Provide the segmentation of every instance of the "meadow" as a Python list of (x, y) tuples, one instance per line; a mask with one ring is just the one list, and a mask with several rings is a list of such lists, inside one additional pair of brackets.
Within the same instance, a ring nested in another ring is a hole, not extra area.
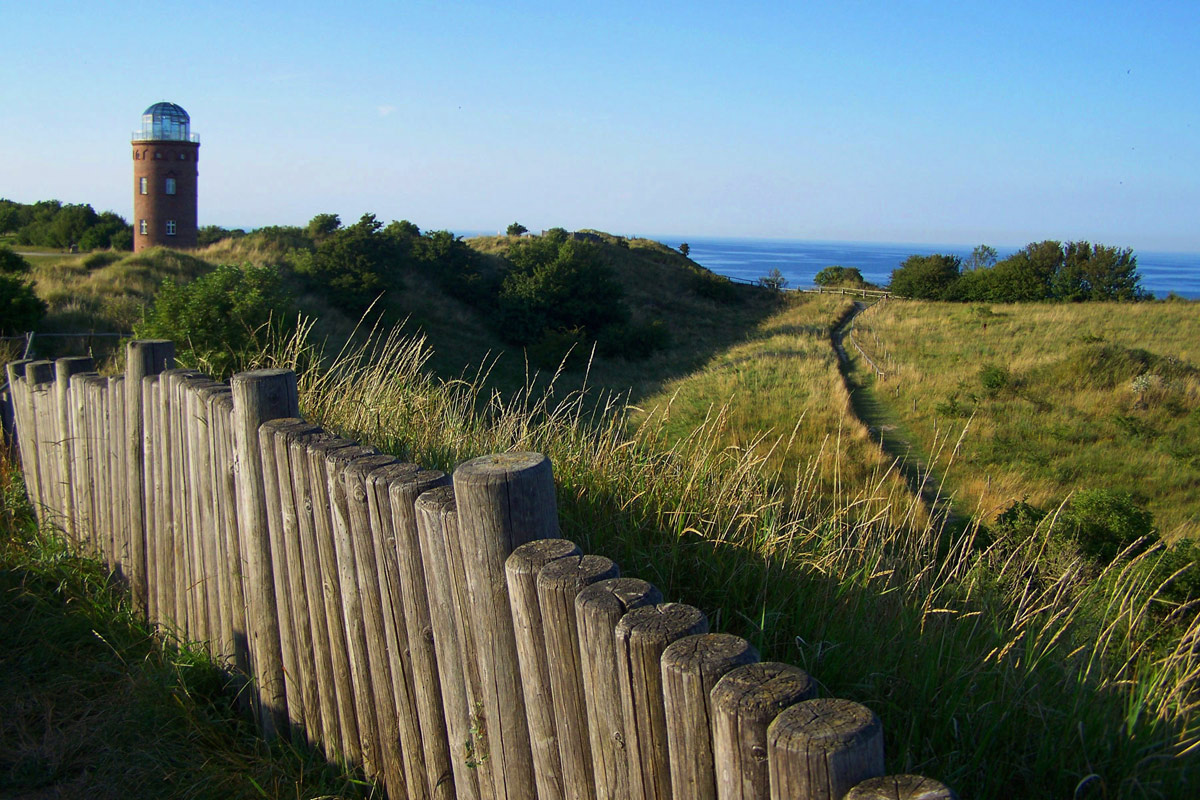
[[(863, 701), (882, 717), (891, 771), (924, 773), (944, 781), (965, 797), (1187, 797), (1197, 777), (1196, 679), (1200, 674), (1200, 624), (1194, 606), (1169, 600), (1164, 548), (1153, 546), (1099, 566), (1063, 550), (1053, 518), (1020, 541), (995, 542), (977, 522), (947, 526), (912, 493), (854, 416), (829, 343), (829, 330), (848, 310), (840, 296), (780, 298), (756, 293), (744, 303), (727, 305), (688, 294), (641, 262), (629, 261), (621, 280), (633, 283), (639, 307), (692, 315), (688, 334), (643, 362), (597, 358), (555, 376), (519, 367), (501, 375), (484, 357), (496, 346), (484, 326), (452, 298), (422, 296), (416, 279), (396, 302), (438, 310), (391, 332), (343, 337), (344, 351), (310, 324), (243, 359), (239, 366), (287, 366), (299, 371), (301, 414), (327, 428), (428, 467), (447, 469), (474, 455), (511, 450), (541, 450), (554, 462), (563, 534), (660, 587), (667, 598), (699, 606), (717, 629), (745, 636), (769, 659), (790, 661), (812, 672), (823, 693)], [(997, 416), (1015, 416), (1040, 365), (1059, 377), (1039, 389), (1041, 403), (1064, 403), (1067, 385), (1081, 392), (1107, 370), (1115, 393), (1131, 381), (1108, 355), (1065, 367), (1063, 344), (1078, 339), (1077, 361), (1104, 344), (1128, 359), (1138, 346), (1115, 338), (1124, 324), (1143, 341), (1177, 341), (1180, 345), (1145, 357), (1163, 383), (1145, 403), (1155, 425), (1181, 422), (1172, 405), (1196, 396), (1186, 312), (1170, 304), (1122, 306), (1146, 315), (1122, 324), (1111, 307), (1096, 307), (1092, 330), (1058, 307), (957, 307), (890, 301), (860, 316), (855, 340), (877, 347), (877, 361), (898, 372), (927, 347), (942, 346), (943, 360), (910, 367), (901, 390), (879, 378), (867, 387), (900, 422), (895, 429), (928, 454), (924, 465), (954, 490), (955, 505), (973, 509), (961, 453), (969, 452), (971, 428), (951, 464), (938, 422), (925, 429), (909, 409), (966, 404), (1013, 403)], [(1010, 379), (981, 384), (979, 369), (1020, 338), (1038, 338), (1028, 346), (1030, 363), (1004, 361)], [(50, 540), (10, 531), (5, 571)], [(120, 259), (74, 279), (117, 282), (116, 268), (138, 270)], [(902, 338), (882, 326), (890, 313), (898, 331), (914, 316), (911, 350), (887, 349)], [(949, 347), (977, 340), (993, 349), (950, 356)], [(1160, 340), (1149, 337), (1154, 311), (1168, 312)], [(216, 245), (201, 258), (232, 259), (232, 245)], [(955, 443), (970, 415), (951, 417)], [(33, 590), (54, 597), (53, 581), (45, 581)]]
[(960, 507), (989, 521), (1016, 500), (1053, 510), (1075, 490), (1095, 487), (1129, 494), (1152, 513), (1160, 533), (1169, 541), (1200, 534), (1200, 304), (1185, 302), (977, 305), (914, 301), (892, 301), (874, 306), (855, 320), (855, 340), (883, 372), (882, 376), (859, 359), (858, 377), (918, 450), (926, 451), (948, 436), (960, 442), (956, 467), (947, 476), (947, 485)]

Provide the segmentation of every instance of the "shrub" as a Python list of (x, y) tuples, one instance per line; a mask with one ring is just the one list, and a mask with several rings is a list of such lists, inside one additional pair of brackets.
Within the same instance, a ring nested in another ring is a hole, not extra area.
[(980, 383), (988, 397), (994, 397), (1012, 384), (1012, 376), (1005, 368), (995, 365), (989, 364), (982, 367), (979, 374)]
[(867, 284), (859, 269), (839, 266), (828, 266), (819, 271), (814, 278), (814, 283), (819, 286), (826, 287), (844, 286), (858, 288), (863, 287)]
[(14, 251), (9, 246), (0, 245), (0, 274), (6, 275), (23, 274), (30, 271), (30, 265), (26, 259)]
[(523, 239), (510, 248), (508, 256), (512, 268), (502, 281), (498, 302), (499, 334), (513, 344), (528, 345), (542, 339), (547, 332), (579, 331), (586, 338), (594, 338), (607, 326), (624, 322), (629, 315), (623, 299), (623, 290), (609, 267), (602, 262), (598, 249), (594, 245), (568, 240), (548, 232), (546, 236)]
[(776, 291), (782, 291), (789, 283), (778, 268), (772, 268), (768, 274), (759, 278), (758, 281), (759, 285), (765, 288)]
[(1126, 548), (1146, 536), (1146, 546), (1157, 540), (1151, 513), (1140, 506), (1131, 494), (1104, 489), (1084, 489), (1076, 492), (1064, 509), (1059, 519), (1065, 533), (1075, 540), (1081, 552), (1093, 558), (1100, 564), (1107, 564)]
[(226, 379), (241, 366), (254, 360), (267, 346), (272, 325), (276, 332), (285, 331), (295, 324), (295, 310), (282, 288), (279, 271), (272, 267), (261, 267), (224, 265), (188, 284), (177, 284), (169, 279), (163, 283), (143, 321), (135, 327), (135, 335), (144, 338), (167, 338), (176, 342), (181, 362), (202, 368), (218, 380)]
[(926, 256), (918, 255), (911, 255), (892, 273), (890, 287), (892, 292), (900, 296), (921, 299), (946, 299), (951, 293), (951, 288), (959, 278), (961, 263), (958, 257), (947, 255), (935, 254)]
[(9, 335), (33, 330), (47, 312), (47, 304), (36, 295), (32, 285), (15, 274), (0, 272), (0, 334)]

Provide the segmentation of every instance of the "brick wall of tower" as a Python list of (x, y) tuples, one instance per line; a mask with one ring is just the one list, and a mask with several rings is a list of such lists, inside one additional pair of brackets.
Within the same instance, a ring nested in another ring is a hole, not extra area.
[[(199, 144), (194, 142), (146, 140), (133, 142), (134, 182), (134, 213), (133, 226), (134, 252), (159, 245), (175, 249), (196, 248), (198, 231), (197, 190)], [(174, 195), (167, 195), (167, 178), (175, 178), (176, 190)], [(174, 219), (176, 226), (175, 235), (167, 235), (167, 222)], [(146, 178), (146, 194), (141, 193), (142, 178)], [(143, 219), (146, 223), (146, 234), (141, 233)]]

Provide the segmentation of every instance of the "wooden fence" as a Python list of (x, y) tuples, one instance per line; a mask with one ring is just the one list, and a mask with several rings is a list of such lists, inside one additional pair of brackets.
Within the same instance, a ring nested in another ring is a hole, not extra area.
[(205, 645), (232, 673), (245, 678), (246, 695), (265, 737), (284, 736), (364, 768), (394, 798), (621, 800), (625, 798), (924, 798), (954, 797), (942, 784), (915, 776), (884, 776), (882, 725), (869, 709), (845, 699), (817, 699), (812, 678), (794, 665), (760, 661), (751, 644), (735, 636), (710, 632), (704, 612), (668, 601), (652, 584), (623, 574), (614, 562), (560, 538), (551, 463), (539, 453), (494, 454), (460, 464), (451, 475), (398, 461), (297, 418), (296, 376), (280, 369), (237, 374), (228, 386), (173, 365), (174, 346), (168, 341), (130, 341), (125, 376), (101, 377), (87, 358), (13, 362), (6, 366), (25, 481), (42, 523), (58, 525), (80, 550), (104, 559), (151, 623)]

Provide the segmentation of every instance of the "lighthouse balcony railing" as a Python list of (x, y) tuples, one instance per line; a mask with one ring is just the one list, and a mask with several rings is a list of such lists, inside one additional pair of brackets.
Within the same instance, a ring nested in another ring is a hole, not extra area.
[(199, 134), (195, 133), (181, 134), (166, 134), (161, 132), (157, 134), (151, 131), (141, 130), (132, 132), (131, 137), (131, 141), (185, 141), (199, 144), (200, 140)]

